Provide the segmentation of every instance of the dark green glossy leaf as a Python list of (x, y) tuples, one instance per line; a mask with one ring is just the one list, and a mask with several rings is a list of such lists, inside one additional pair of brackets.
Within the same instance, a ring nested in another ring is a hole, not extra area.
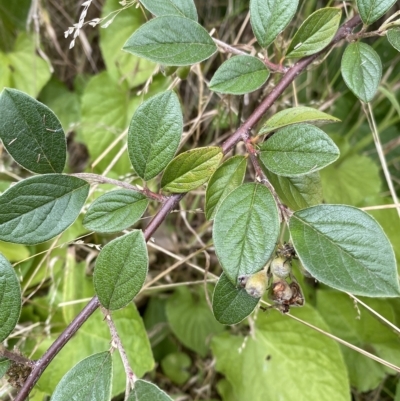
[(319, 205), (295, 212), (290, 220), (289, 228), (296, 252), (304, 267), (318, 280), (334, 288), (355, 294), (373, 297), (394, 297), (400, 295), (400, 290), (395, 259), (392, 247), (381, 227), (370, 215), (356, 208), (343, 205)]
[(396, 0), (356, 0), (357, 7), (362, 20), (366, 25), (370, 25), (384, 15), (396, 2)]
[(56, 116), (48, 107), (26, 94), (17, 90), (5, 88), (0, 95), (1, 120), (0, 125), (0, 137), (6, 149), (18, 164), (27, 169), (33, 172), (41, 174), (48, 173), (61, 173), (64, 168), (66, 157), (66, 141), (64, 132), (60, 122)]
[(50, 175), (35, 176), (19, 182), (11, 187), (0, 196), (0, 240), (17, 243), (30, 245), (44, 242), (58, 235), (68, 228), (77, 218), (86, 200), (90, 185), (85, 181), (75, 177), (58, 174), (48, 174)]
[(195, 21), (198, 19), (196, 7), (193, 0), (139, 0), (142, 5), (154, 15), (157, 17), (165, 15), (175, 15), (189, 18)]
[(387, 31), (387, 38), (389, 42), (396, 50), (400, 51), (400, 28), (392, 28)]
[(131, 190), (121, 189), (119, 190), (111, 191), (101, 196), (95, 200), (89, 208), (83, 220), (83, 225), (90, 230), (107, 233), (117, 232), (127, 228), (137, 222), (146, 210), (149, 202), (147, 198), (142, 194)]
[(154, 177), (164, 169), (174, 156), (179, 144), (181, 138), (183, 127), (183, 120), (180, 103), (176, 94), (171, 91), (166, 91), (149, 99), (139, 106), (132, 118), (128, 133), (128, 150), (130, 159), (133, 166), (138, 175), (146, 181)]
[(173, 401), (166, 393), (158, 388), (155, 384), (142, 380), (136, 380), (134, 388), (131, 392), (127, 401)]

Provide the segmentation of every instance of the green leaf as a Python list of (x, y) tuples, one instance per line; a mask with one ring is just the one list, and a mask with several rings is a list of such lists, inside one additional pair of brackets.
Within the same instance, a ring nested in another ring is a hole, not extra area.
[(214, 316), (221, 323), (227, 325), (233, 325), (239, 323), (253, 312), (259, 301), (260, 300), (252, 296), (248, 295), (245, 289), (234, 286), (228, 278), (225, 273), (222, 273), (216, 285), (214, 290), (212, 303)]
[(148, 269), (148, 257), (146, 243), (142, 230), (133, 230), (132, 232), (123, 236), (117, 238), (107, 244), (102, 250), (97, 258), (93, 277), (96, 293), (102, 305), (109, 310), (113, 310), (122, 308), (132, 301), (134, 297), (138, 294), (144, 283)]
[(381, 227), (370, 215), (353, 207), (342, 205), (319, 205), (295, 212), (290, 220), (289, 227), (296, 252), (304, 267), (318, 280), (334, 288), (355, 294), (373, 297), (394, 297), (400, 295), (400, 290), (397, 273), (396, 264), (392, 247)]
[(316, 127), (308, 124), (299, 124), (286, 127), (278, 131), (271, 137), (266, 140), (260, 147), (260, 159), (266, 168), (276, 174), (288, 177), (292, 177), (311, 173), (321, 169), (334, 162), (339, 156), (339, 150), (332, 140), (323, 131)]
[(198, 353), (201, 357), (205, 357), (209, 348), (209, 342), (212, 335), (220, 333), (224, 328), (221, 324), (216, 321), (205, 299), (204, 290), (201, 286), (197, 292), (193, 293), (186, 287), (179, 287), (168, 300), (166, 306), (166, 313), (172, 331), (182, 344), (188, 348)]
[(195, 21), (184, 17), (169, 15), (155, 18), (144, 24), (129, 37), (122, 49), (137, 56), (146, 58), (152, 61), (166, 65), (183, 66), (198, 63), (208, 58), (216, 52), (217, 48), (207, 31)]
[(396, 50), (400, 51), (400, 28), (392, 28), (387, 31), (387, 35), (386, 35), (389, 42)]
[(66, 230), (77, 218), (86, 200), (90, 185), (85, 181), (75, 177), (58, 174), (49, 174), (40, 176), (34, 176), (19, 182), (11, 187), (0, 196), (0, 240), (22, 244), (32, 245), (47, 241)]
[(83, 224), (87, 229), (99, 232), (110, 233), (121, 231), (131, 226), (138, 221), (146, 210), (149, 203), (148, 199), (142, 194), (131, 190), (121, 189), (120, 190), (110, 191), (96, 199), (89, 208), (83, 220)]
[(127, 401), (173, 401), (164, 391), (160, 390), (157, 386), (152, 383), (142, 380), (137, 380), (135, 383), (134, 388), (130, 394)]
[(292, 210), (297, 210), (322, 203), (323, 199), (321, 180), (319, 172), (315, 172), (310, 174), (293, 177), (285, 177), (277, 175), (266, 170), (267, 177), (273, 186), (282, 202)]
[(111, 396), (112, 364), (111, 353), (107, 351), (101, 353), (95, 354), (86, 358), (73, 367), (61, 380), (57, 386), (52, 396), (51, 401), (57, 401), (86, 400), (97, 401), (103, 401), (110, 400)]
[(397, 0), (356, 0), (357, 7), (362, 20), (365, 25), (370, 25), (384, 15), (394, 4)]
[(339, 119), (316, 109), (308, 107), (300, 106), (298, 107), (288, 108), (277, 113), (267, 120), (262, 127), (259, 132), (260, 135), (275, 131), (286, 126), (301, 123), (331, 123), (341, 121)]
[(16, 326), (21, 312), (21, 292), (19, 282), (16, 274), (13, 268), (6, 258), (0, 253), (0, 342), (6, 339)]
[(371, 46), (361, 42), (356, 42), (348, 45), (343, 55), (341, 63), (341, 73), (346, 84), (353, 93), (361, 100), (365, 102), (368, 102), (372, 100), (378, 89), (382, 74), (382, 64), (379, 56)]
[(165, 191), (180, 193), (184, 193), (194, 189), (207, 182), (210, 177), (217, 168), (223, 156), (221, 148), (217, 147), (206, 147), (202, 148), (197, 148), (183, 153), (174, 158), (168, 165), (165, 170), (161, 181), (161, 185)]
[(260, 46), (265, 48), (271, 44), (275, 39), (286, 27), (292, 19), (297, 9), (298, 4), (298, 0), (250, 0), (250, 22), (254, 33)]
[(167, 15), (175, 15), (185, 17), (197, 21), (198, 19), (196, 7), (193, 0), (140, 0), (140, 3), (150, 12), (157, 17)]
[(174, 383), (181, 386), (188, 381), (191, 376), (191, 374), (188, 370), (192, 364), (191, 359), (186, 353), (182, 352), (173, 352), (164, 357), (161, 362), (161, 367), (164, 374)]
[(213, 76), (209, 84), (209, 88), (213, 91), (223, 93), (238, 95), (245, 94), (254, 91), (262, 86), (267, 80), (270, 74), (268, 69), (262, 61), (256, 57), (244, 55), (239, 55), (230, 58), (219, 67)]
[(0, 108), (2, 112), (2, 119), (0, 127), (0, 137), (5, 147), (15, 161), (25, 168), (33, 172), (41, 174), (48, 173), (61, 173), (64, 168), (66, 157), (66, 142), (65, 135), (60, 122), (53, 112), (46, 106), (28, 95), (17, 90), (5, 88), (0, 95)]
[[(236, 336), (225, 333), (213, 339), (212, 344), (212, 350), (216, 360), (216, 369), (223, 374), (232, 386), (236, 401), (273, 401), (286, 400), (307, 401), (311, 400), (332, 401), (350, 401), (351, 397), (346, 368), (338, 345), (330, 339), (307, 327), (274, 311), (266, 313), (259, 313), (255, 322), (255, 327), (246, 339), (242, 336)], [(305, 307), (294, 311), (295, 316), (324, 330), (329, 329), (317, 312), (307, 305)]]
[(288, 49), (286, 57), (289, 58), (298, 58), (314, 54), (325, 48), (332, 40), (338, 28), (341, 17), (341, 10), (337, 8), (333, 8), (327, 7), (316, 11), (307, 18), (300, 27), (293, 38)]
[(5, 375), (11, 364), (9, 360), (4, 358), (0, 358), (0, 379)]
[(29, 249), (25, 246), (18, 244), (7, 243), (5, 242), (0, 241), (0, 253), (2, 253), (10, 262), (21, 261), (21, 260), (29, 258), (30, 254)]
[(129, 128), (128, 135), (128, 151), (131, 162), (137, 174), (146, 181), (153, 178), (163, 170), (174, 156), (178, 148), (182, 133), (183, 127), (183, 120), (181, 108), (177, 95), (172, 91), (166, 91), (147, 100), (139, 106), (132, 118)]
[(243, 156), (235, 156), (228, 159), (218, 167), (218, 168), (211, 177), (208, 183), (206, 191), (206, 201), (205, 210), (206, 218), (209, 220), (213, 219), (218, 208), (227, 195), (234, 189), (243, 183), (244, 176), (246, 171), (247, 159)]
[(237, 285), (238, 276), (254, 274), (262, 269), (267, 262), (276, 246), (280, 225), (277, 206), (271, 193), (264, 185), (249, 183), (240, 186), (231, 192), (224, 200), (216, 213), (213, 230), (213, 237), (216, 254), (225, 273), (233, 285)]

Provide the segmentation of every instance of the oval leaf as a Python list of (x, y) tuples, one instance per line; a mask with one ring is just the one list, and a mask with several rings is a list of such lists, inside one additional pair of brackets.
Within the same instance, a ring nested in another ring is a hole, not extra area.
[(118, 232), (129, 227), (139, 220), (147, 208), (149, 201), (143, 194), (130, 190), (122, 189), (108, 192), (96, 199), (89, 208), (83, 220), (83, 224), (87, 229), (99, 232), (108, 233)]
[(19, 319), (21, 308), (21, 292), (19, 282), (15, 272), (13, 268), (6, 258), (0, 253), (0, 342), (6, 339), (15, 327)]
[(214, 218), (217, 209), (225, 197), (234, 189), (243, 183), (244, 176), (246, 171), (247, 159), (243, 156), (234, 156), (225, 161), (214, 173), (211, 177), (207, 186), (206, 195), (206, 201), (205, 210), (206, 218), (210, 220)]
[(2, 113), (0, 128), (0, 137), (6, 149), (16, 162), (26, 169), (39, 174), (50, 173), (61, 173), (64, 168), (66, 159), (66, 141), (64, 132), (60, 122), (54, 113), (46, 106), (23, 92), (13, 89), (5, 88), (0, 95), (0, 109)]
[(260, 300), (249, 295), (244, 288), (238, 288), (230, 282), (225, 273), (222, 273), (216, 285), (214, 290), (212, 303), (214, 316), (221, 323), (227, 325), (233, 325), (239, 323), (253, 312), (259, 301)]
[(365, 25), (369, 25), (384, 15), (394, 4), (397, 0), (356, 0), (357, 7), (359, 11), (360, 16)]
[(85, 181), (75, 177), (58, 174), (48, 174), (50, 175), (34, 176), (19, 182), (11, 187), (0, 196), (0, 240), (15, 243), (32, 245), (47, 241), (66, 230), (77, 218), (86, 200), (90, 185)]
[(269, 71), (263, 62), (256, 57), (244, 55), (239, 55), (229, 59), (222, 64), (215, 73), (209, 84), (210, 89), (216, 92), (239, 95), (254, 91), (259, 88), (265, 83), (269, 76)]
[(271, 137), (266, 140), (260, 147), (260, 159), (266, 168), (276, 174), (288, 177), (292, 177), (310, 173), (319, 170), (335, 161), (339, 156), (339, 150), (329, 136), (318, 128), (308, 124), (301, 124), (286, 127), (278, 131)]
[(51, 401), (65, 401), (78, 400), (103, 401), (110, 400), (111, 396), (112, 366), (111, 353), (107, 352), (98, 353), (85, 358), (66, 373), (57, 386), (51, 398)]
[(203, 184), (207, 181), (217, 168), (223, 156), (221, 148), (217, 147), (206, 147), (204, 148), (198, 148), (183, 153), (179, 155), (169, 163), (162, 178), (161, 185), (165, 191), (180, 193), (187, 192), (196, 188)]
[(341, 65), (341, 73), (346, 84), (353, 93), (361, 100), (365, 102), (368, 102), (372, 100), (378, 89), (382, 74), (382, 64), (379, 56), (371, 46), (361, 42), (356, 42), (347, 46), (342, 58)]
[(130, 394), (127, 401), (173, 401), (164, 391), (160, 390), (157, 386), (152, 383), (142, 380), (136, 380), (135, 383), (134, 388)]
[(341, 17), (341, 10), (337, 8), (328, 8), (330, 7), (318, 10), (312, 14), (305, 20), (296, 33), (292, 40), (286, 55), (287, 58), (298, 58), (314, 54), (326, 47), (333, 38), (338, 28)]
[(5, 375), (11, 365), (11, 364), (10, 360), (4, 358), (0, 358), (0, 380)]
[(301, 123), (331, 123), (341, 121), (339, 119), (316, 109), (308, 107), (301, 106), (299, 107), (289, 108), (281, 111), (277, 113), (265, 122), (259, 132), (260, 135), (268, 133), (284, 127), (290, 125)]
[(280, 226), (277, 206), (271, 193), (264, 185), (250, 183), (242, 185), (231, 192), (224, 200), (216, 213), (213, 230), (213, 237), (216, 254), (225, 273), (233, 285), (237, 285), (238, 275), (251, 275), (262, 269), (267, 262), (274, 250), (279, 233)]
[(96, 293), (101, 304), (106, 308), (110, 310), (114, 310), (122, 308), (132, 301), (134, 297), (138, 294), (144, 283), (148, 269), (148, 257), (146, 244), (142, 230), (133, 230), (133, 231), (110, 242), (102, 249), (96, 261), (93, 280)]
[(195, 21), (198, 19), (196, 7), (193, 0), (140, 0), (140, 3), (150, 12), (157, 17), (167, 15), (175, 15), (179, 16), (186, 17)]
[(183, 66), (198, 63), (208, 58), (216, 52), (217, 48), (209, 34), (203, 27), (193, 20), (183, 17), (169, 15), (155, 18), (144, 24), (128, 39), (123, 47), (123, 50), (158, 63), (165, 65)]
[(253, 32), (260, 46), (265, 47), (272, 43), (275, 39), (286, 27), (292, 19), (297, 9), (298, 4), (298, 0), (250, 0), (250, 20)]
[(162, 171), (174, 156), (178, 148), (183, 128), (183, 120), (180, 103), (176, 94), (172, 91), (167, 91), (151, 98), (138, 107), (130, 123), (128, 134), (128, 149), (129, 155), (132, 165), (139, 176), (145, 180), (148, 180), (154, 177)]
[(381, 227), (370, 215), (356, 208), (342, 205), (320, 205), (298, 211), (291, 217), (289, 227), (296, 252), (304, 267), (318, 280), (332, 287), (358, 295), (377, 297), (392, 297), (400, 295), (400, 290), (395, 259), (392, 247)]
[(387, 31), (387, 38), (389, 42), (396, 50), (400, 51), (400, 28), (392, 28)]

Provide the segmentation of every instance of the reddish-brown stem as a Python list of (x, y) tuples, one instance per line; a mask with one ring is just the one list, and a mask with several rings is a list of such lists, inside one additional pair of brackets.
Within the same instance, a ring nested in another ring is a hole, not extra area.
[[(323, 50), (313, 55), (304, 58), (300, 60), (284, 74), (279, 82), (245, 122), (222, 146), (222, 151), (226, 154), (240, 141), (243, 136), (246, 136), (283, 92), (306, 67), (319, 56), (328, 50), (351, 33), (354, 28), (362, 22), (358, 15), (351, 19), (340, 28), (331, 43)], [(14, 401), (24, 401), (29, 394), (31, 390), (51, 361), (82, 325), (100, 305), (97, 297), (94, 297), (55, 341), (45, 353), (42, 358), (38, 360), (32, 372), (17, 395)], [(158, 212), (153, 218), (144, 231), (144, 235), (147, 242), (166, 217), (178, 204), (185, 194), (176, 194), (167, 198)]]
[(30, 366), (34, 366), (35, 362), (17, 353), (10, 351), (6, 349), (1, 345), (0, 346), (0, 357), (4, 357), (18, 364), (23, 365)]

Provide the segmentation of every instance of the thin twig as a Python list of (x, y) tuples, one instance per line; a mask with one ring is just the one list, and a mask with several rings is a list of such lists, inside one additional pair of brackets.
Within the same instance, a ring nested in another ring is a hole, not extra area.
[(33, 367), (35, 364), (35, 362), (19, 354), (8, 350), (1, 344), (0, 345), (0, 357), (4, 357), (18, 364)]

